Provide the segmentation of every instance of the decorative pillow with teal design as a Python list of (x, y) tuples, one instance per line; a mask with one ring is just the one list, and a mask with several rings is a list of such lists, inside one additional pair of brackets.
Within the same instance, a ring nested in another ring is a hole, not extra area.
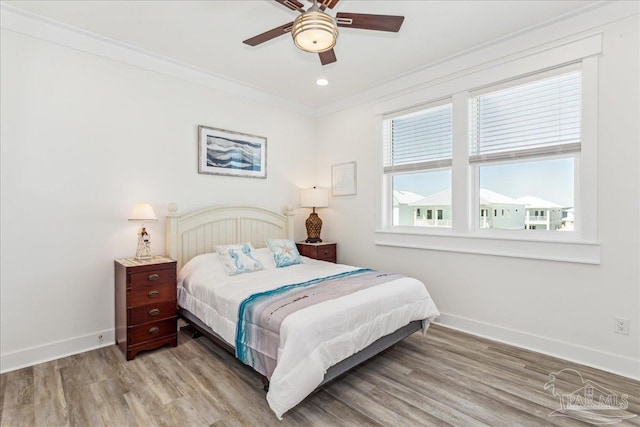
[(220, 245), (216, 246), (216, 251), (219, 255), (219, 258), (223, 265), (227, 274), (230, 275), (235, 275), (264, 269), (263, 265), (259, 260), (255, 253), (251, 243), (241, 243), (243, 244), (229, 245)]
[(298, 251), (294, 241), (286, 239), (267, 239), (266, 243), (272, 253), (277, 268), (291, 266), (289, 265), (302, 264), (302, 259)]

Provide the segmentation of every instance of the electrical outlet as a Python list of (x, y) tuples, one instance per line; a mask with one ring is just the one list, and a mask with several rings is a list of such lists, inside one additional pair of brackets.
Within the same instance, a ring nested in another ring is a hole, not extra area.
[(619, 317), (615, 317), (614, 330), (615, 333), (620, 334), (629, 335), (629, 319), (627, 319)]

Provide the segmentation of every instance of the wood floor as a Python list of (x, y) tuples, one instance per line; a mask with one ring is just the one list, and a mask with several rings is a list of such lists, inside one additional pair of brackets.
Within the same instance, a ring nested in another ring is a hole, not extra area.
[[(220, 426), (494, 426), (589, 425), (570, 418), (548, 415), (560, 407), (560, 400), (543, 387), (550, 380), (549, 373), (568, 368), (577, 369), (584, 378), (620, 395), (628, 394), (628, 410), (610, 410), (608, 414), (630, 416), (640, 413), (640, 383), (594, 369), (494, 342), (433, 325), (426, 336), (417, 333), (371, 360), (321, 388), (278, 421), (267, 406), (259, 376), (204, 338), (192, 339), (186, 331), (179, 333), (179, 346), (140, 354), (135, 360), (127, 362), (116, 345), (0, 375), (0, 426), (7, 426)], [(564, 381), (558, 376), (555, 389), (577, 390), (583, 385), (575, 378)], [(640, 415), (616, 425), (640, 425)]]

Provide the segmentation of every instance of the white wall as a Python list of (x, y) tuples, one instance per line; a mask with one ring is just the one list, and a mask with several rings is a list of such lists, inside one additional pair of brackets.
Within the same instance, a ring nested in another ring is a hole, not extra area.
[[(1, 206), (0, 367), (3, 371), (114, 342), (114, 288), (113, 259), (135, 254), (137, 225), (126, 220), (136, 202), (150, 202), (161, 219), (166, 213), (166, 205), (174, 200), (183, 211), (215, 204), (253, 204), (280, 211), (288, 204), (298, 207), (298, 188), (314, 185), (315, 123), (313, 118), (142, 69), (2, 29), (1, 36)], [(267, 179), (235, 178), (197, 174), (197, 125), (205, 125), (267, 137)], [(149, 226), (154, 254), (164, 254), (164, 219)], [(306, 209), (297, 218), (297, 235), (303, 236)]]
[[(418, 277), (424, 281), (443, 315), (440, 320), (443, 324), (634, 377), (640, 379), (640, 250), (637, 236), (640, 230), (639, 143), (640, 92), (639, 23), (636, 15), (602, 26), (603, 45), (599, 63), (597, 218), (599, 238), (601, 245), (601, 265), (593, 265), (378, 246), (374, 244), (374, 231), (380, 227), (379, 218), (381, 191), (381, 149), (373, 103), (366, 103), (319, 118), (317, 138), (321, 149), (320, 173), (328, 183), (330, 164), (357, 160), (358, 176), (358, 196), (332, 198), (328, 209), (322, 211), (327, 238), (339, 242), (339, 262), (395, 271)], [(529, 34), (486, 49), (487, 59), (507, 56), (506, 46), (519, 45), (522, 50), (543, 43), (545, 33), (540, 29), (538, 37)], [(613, 334), (614, 315), (631, 319), (630, 336)], [(574, 19), (572, 23), (560, 23), (546, 30), (546, 35), (576, 30), (582, 24)], [(454, 60), (470, 68), (480, 64), (471, 55)], [(452, 61), (437, 66), (452, 73), (457, 72)], [(593, 14), (584, 20), (583, 28), (588, 28), (597, 16)]]
[[(316, 120), (296, 113), (161, 74), (2, 29), (1, 38), (0, 212), (1, 216), (0, 277), (0, 371), (113, 343), (113, 259), (134, 254), (136, 226), (125, 221), (136, 202), (149, 201), (162, 218), (167, 202), (176, 201), (183, 211), (212, 204), (253, 203), (279, 211), (285, 204), (298, 205), (298, 187), (330, 184), (330, 164), (358, 161), (358, 195), (331, 198), (329, 209), (321, 209), (324, 239), (338, 241), (339, 261), (409, 274), (424, 280), (443, 314), (442, 323), (640, 378), (640, 246), (640, 182), (638, 54), (638, 17), (605, 25), (600, 70), (598, 165), (598, 225), (602, 251), (600, 266), (376, 246), (373, 233), (378, 227), (381, 179), (379, 138), (372, 95), (390, 87), (403, 92), (412, 85), (426, 84), (480, 62), (492, 51), (494, 59), (550, 40), (556, 35), (596, 27), (616, 15), (607, 7), (574, 20), (537, 30), (394, 81), (335, 105), (356, 105)], [(258, 180), (201, 175), (197, 174), (197, 127), (201, 124), (268, 137), (268, 180)], [(155, 254), (164, 252), (163, 220), (150, 226)], [(632, 319), (630, 336), (612, 334), (614, 315)], [(309, 210), (302, 210), (297, 217), (297, 236), (304, 236), (304, 222)], [(116, 48), (100, 45), (104, 51), (115, 52)], [(118, 53), (124, 62), (128, 54)]]

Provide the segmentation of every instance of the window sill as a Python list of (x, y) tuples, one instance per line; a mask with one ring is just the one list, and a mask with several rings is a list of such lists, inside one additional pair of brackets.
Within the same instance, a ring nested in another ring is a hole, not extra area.
[(381, 246), (400, 247), (497, 256), (545, 260), (561, 262), (592, 264), (600, 264), (600, 243), (592, 242), (550, 239), (542, 239), (537, 236), (516, 237), (508, 236), (452, 234), (450, 230), (446, 233), (439, 232), (435, 233), (406, 229), (382, 229), (375, 232), (375, 244)]

